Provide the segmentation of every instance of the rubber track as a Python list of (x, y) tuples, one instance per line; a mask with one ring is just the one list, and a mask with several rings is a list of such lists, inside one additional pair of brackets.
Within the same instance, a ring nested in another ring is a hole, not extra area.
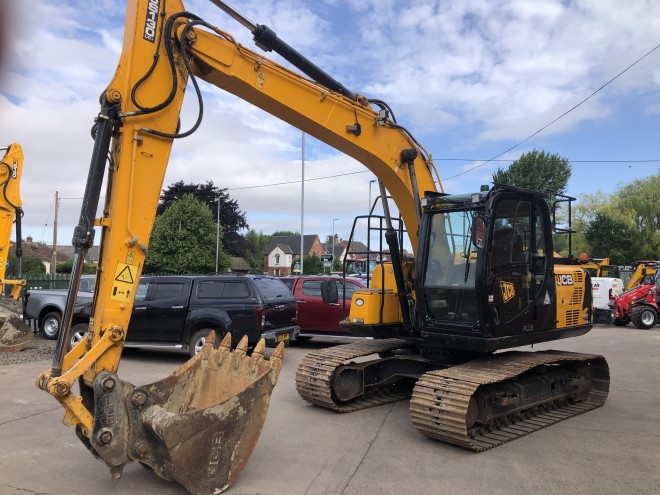
[(408, 399), (411, 395), (394, 389), (377, 389), (368, 392), (363, 396), (348, 403), (338, 403), (333, 398), (332, 392), (333, 378), (336, 370), (347, 361), (360, 357), (396, 349), (402, 349), (411, 346), (406, 340), (396, 339), (383, 339), (381, 340), (366, 340), (362, 342), (341, 345), (311, 352), (302, 359), (296, 374), (296, 385), (299, 395), (305, 400), (313, 404), (341, 413), (351, 412), (401, 400)]
[[(484, 451), (603, 405), (607, 397), (609, 389), (609, 369), (603, 356), (556, 351), (546, 351), (533, 353), (513, 351), (480, 358), (458, 366), (424, 373), (415, 386), (410, 404), (411, 418), (417, 429), (424, 435), (476, 451)], [(535, 367), (548, 364), (588, 362), (592, 368), (592, 389), (586, 400), (548, 411), (536, 407), (537, 415), (508, 424), (498, 429), (472, 437), (466, 422), (468, 404), (479, 386), (494, 383), (515, 377)]]

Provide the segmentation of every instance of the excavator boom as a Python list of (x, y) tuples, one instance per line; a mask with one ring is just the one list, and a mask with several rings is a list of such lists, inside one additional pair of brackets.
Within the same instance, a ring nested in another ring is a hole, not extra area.
[(4, 155), (0, 161), (0, 284), (12, 286), (10, 297), (6, 298), (4, 294), (0, 294), (0, 318), (2, 322), (0, 326), (0, 352), (17, 352), (24, 349), (32, 339), (33, 333), (18, 315), (21, 311), (19, 300), (21, 291), (27, 282), (23, 279), (5, 279), (8, 262), (8, 257), (11, 247), (11, 234), (15, 223), (16, 226), (16, 254), (19, 261), (19, 277), (21, 273), (21, 259), (22, 255), (21, 240), (21, 218), (23, 214), (20, 193), (20, 184), (24, 158), (22, 147), (18, 144), (14, 143), (8, 146), (0, 148), (0, 152), (5, 151)]

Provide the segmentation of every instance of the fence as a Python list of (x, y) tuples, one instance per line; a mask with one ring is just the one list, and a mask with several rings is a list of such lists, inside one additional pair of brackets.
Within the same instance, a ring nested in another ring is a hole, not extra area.
[[(21, 303), (24, 291), (34, 289), (67, 289), (69, 284), (70, 274), (68, 273), (59, 273), (54, 275), (41, 273), (34, 274), (24, 274), (23, 277), (26, 281), (26, 285), (20, 296)], [(11, 292), (12, 286), (7, 285), (2, 288), (2, 293), (5, 297), (9, 297)], [(18, 277), (12, 274), (7, 274), (6, 279), (17, 279)], [(165, 275), (161, 273), (153, 273), (151, 274), (143, 274), (152, 276)]]
[[(24, 274), (23, 278), (26, 280), (26, 285), (20, 296), (20, 300), (22, 301), (22, 297), (25, 290), (36, 289), (67, 289), (70, 277), (70, 274), (66, 273), (52, 275), (41, 273), (37, 273), (35, 274)], [(2, 286), (2, 293), (5, 297), (9, 297), (13, 287), (9, 285)], [(18, 279), (18, 276), (14, 274), (7, 274), (6, 276), (7, 280)]]

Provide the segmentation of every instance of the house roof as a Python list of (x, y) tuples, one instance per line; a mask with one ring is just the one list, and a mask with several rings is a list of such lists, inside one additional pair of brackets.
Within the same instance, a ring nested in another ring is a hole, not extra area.
[[(24, 258), (36, 259), (48, 263), (52, 261), (53, 247), (42, 243), (24, 241), (22, 244)], [(57, 246), (57, 261), (66, 261), (74, 255), (74, 246)], [(93, 246), (89, 251), (86, 257), (86, 261), (98, 260), (98, 246)], [(15, 252), (13, 247), (11, 252)]]
[[(292, 255), (300, 255), (301, 235), (295, 235), (293, 236), (272, 236), (270, 241), (263, 254), (270, 254), (276, 246), (288, 246)], [(310, 253), (313, 245), (318, 238), (318, 234), (309, 234), (303, 236), (303, 250), (306, 255)]]
[(280, 249), (286, 254), (293, 254), (292, 250), (290, 246), (285, 244), (277, 244), (277, 246), (276, 247)]

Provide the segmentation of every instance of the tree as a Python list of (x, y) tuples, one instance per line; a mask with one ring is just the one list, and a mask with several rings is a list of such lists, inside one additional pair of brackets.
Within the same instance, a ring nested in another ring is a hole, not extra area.
[(261, 232), (258, 233), (252, 229), (245, 235), (245, 239), (249, 242), (253, 249), (245, 252), (243, 257), (250, 266), (252, 273), (264, 273), (264, 254), (272, 236), (264, 234)]
[(278, 236), (299, 236), (300, 234), (300, 232), (286, 231), (277, 231), (272, 234), (273, 237)]
[(565, 193), (571, 174), (571, 167), (569, 161), (556, 154), (552, 155), (545, 152), (534, 151), (523, 153), (519, 159), (511, 163), (507, 171), (500, 168), (492, 175), (494, 182), (541, 192), (548, 190), (561, 194)]
[[(593, 253), (595, 246), (590, 245), (584, 234), (589, 226), (593, 229), (598, 223), (596, 219), (598, 214), (608, 217), (618, 224), (625, 225), (626, 232), (631, 232), (629, 236), (618, 236), (612, 239), (608, 246), (609, 252), (595, 256), (612, 257), (612, 252), (627, 253), (628, 258), (623, 261), (628, 264), (635, 260), (646, 259), (660, 259), (660, 210), (657, 206), (660, 201), (660, 173), (641, 180), (635, 180), (629, 184), (621, 185), (614, 194), (608, 195), (600, 191), (582, 196), (573, 211), (573, 228), (579, 232), (573, 238), (573, 245), (579, 244), (579, 249), (574, 249), (574, 253), (581, 252)], [(629, 246), (629, 239), (635, 239), (635, 248)], [(623, 245), (618, 244), (621, 239)]]
[(631, 260), (636, 258), (639, 251), (641, 235), (640, 232), (636, 230), (624, 222), (613, 218), (603, 213), (596, 213), (594, 220), (587, 225), (585, 231), (585, 238), (593, 250), (592, 257), (605, 258), (609, 258), (611, 263), (620, 265), (628, 263)]
[[(46, 273), (46, 267), (39, 259), (22, 257), (22, 261), (21, 266), (22, 270), (22, 274), (41, 274)], [(10, 252), (8, 256), (9, 266), (5, 272), (8, 274), (18, 275), (18, 259), (14, 253)]]
[[(73, 257), (61, 262), (57, 262), (57, 273), (63, 273), (68, 274), (72, 272), (73, 262), (74, 258)], [(95, 263), (85, 262), (83, 264), (83, 274), (95, 274), (97, 266)]]
[[(191, 194), (185, 194), (182, 199), (175, 202), (160, 215), (156, 218), (145, 265), (145, 271), (170, 273), (171, 274), (196, 273), (206, 273), (215, 271), (216, 257), (216, 231), (217, 225), (209, 208)], [(224, 250), (220, 248), (218, 263), (218, 272), (229, 266), (230, 260)]]
[(191, 194), (201, 202), (209, 207), (213, 219), (217, 219), (218, 213), (218, 198), (220, 198), (220, 223), (224, 232), (222, 243), (223, 250), (233, 256), (244, 256), (245, 251), (252, 248), (249, 244), (237, 231), (249, 228), (244, 211), (240, 211), (237, 201), (230, 198), (226, 188), (221, 189), (213, 185), (213, 181), (208, 181), (204, 184), (185, 184), (181, 181), (172, 184), (162, 191), (156, 215), (162, 215), (170, 205), (181, 199), (187, 194)]
[[(322, 274), (324, 269), (323, 264), (319, 256), (315, 252), (311, 255), (305, 256), (303, 258), (303, 275), (311, 275)], [(294, 260), (292, 266), (293, 267), (298, 260)]]
[(619, 206), (623, 213), (628, 215), (635, 228), (640, 233), (639, 244), (639, 250), (637, 259), (660, 259), (660, 206), (660, 174), (636, 180), (629, 184), (622, 187), (618, 193), (619, 198)]

